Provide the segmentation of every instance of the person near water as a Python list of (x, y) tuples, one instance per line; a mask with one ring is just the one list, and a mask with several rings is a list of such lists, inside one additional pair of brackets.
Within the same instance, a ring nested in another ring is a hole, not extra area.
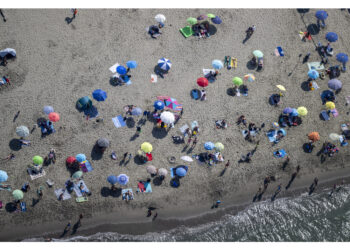
[(282, 167), (283, 172), (289, 163), (290, 159), (290, 158), (288, 155), (282, 166)]
[(281, 191), (281, 185), (283, 184), (279, 184), (274, 194), (271, 198), (271, 201), (274, 201), (277, 196)]
[(152, 219), (153, 222), (156, 218), (157, 218), (158, 214), (157, 212), (156, 212)]
[(7, 158), (1, 159), (5, 161), (11, 160), (15, 158), (15, 155), (13, 153), (9, 153), (11, 154), (6, 157)]
[(259, 188), (255, 195), (253, 199), (253, 202), (257, 201), (258, 197), (260, 196), (263, 191), (262, 187), (259, 187)]
[(67, 232), (70, 230), (71, 226), (71, 221), (69, 221), (66, 226), (65, 225), (64, 231)]

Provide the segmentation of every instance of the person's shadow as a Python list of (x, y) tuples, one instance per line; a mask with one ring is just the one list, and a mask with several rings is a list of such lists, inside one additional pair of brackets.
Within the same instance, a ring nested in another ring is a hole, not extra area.
[(222, 177), (225, 173), (227, 169), (228, 168), (224, 168), (221, 172), (219, 176), (220, 177)]
[(74, 235), (77, 231), (80, 226), (81, 226), (79, 221), (78, 221), (74, 224), (73, 229), (71, 235)]
[(245, 39), (241, 42), (244, 44), (249, 40), (251, 36), (246, 35)]

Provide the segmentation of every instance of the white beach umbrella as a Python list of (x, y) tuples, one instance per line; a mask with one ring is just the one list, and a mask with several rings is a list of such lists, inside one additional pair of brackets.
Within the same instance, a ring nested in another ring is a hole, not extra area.
[(189, 156), (182, 156), (181, 159), (188, 162), (193, 162), (193, 159)]
[(158, 174), (161, 176), (166, 176), (168, 172), (167, 171), (165, 168), (161, 168), (158, 170)]
[(340, 135), (335, 133), (331, 133), (329, 136), (331, 140), (335, 140), (333, 141), (339, 140), (340, 136)]
[(174, 114), (168, 111), (166, 111), (162, 113), (160, 117), (160, 118), (164, 123), (169, 124), (173, 123), (175, 121), (175, 117)]
[(166, 17), (162, 14), (158, 14), (155, 16), (155, 20), (160, 23), (160, 22), (164, 23), (166, 21)]
[(150, 165), (146, 167), (147, 172), (151, 174), (156, 174), (157, 172), (157, 168), (155, 167), (156, 166)]
[(21, 137), (26, 137), (30, 134), (29, 129), (25, 126), (20, 126), (16, 128), (16, 134)]

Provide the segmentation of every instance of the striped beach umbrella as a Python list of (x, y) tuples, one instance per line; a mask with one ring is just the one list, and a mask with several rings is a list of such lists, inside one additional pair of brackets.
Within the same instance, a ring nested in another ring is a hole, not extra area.
[(177, 100), (173, 98), (168, 98), (170, 99), (166, 99), (164, 102), (166, 107), (170, 108), (174, 110), (176, 109), (176, 107), (180, 105), (177, 101)]
[(255, 80), (255, 76), (252, 74), (248, 74), (244, 76), (244, 79), (249, 81), (250, 82), (256, 81)]
[(158, 60), (158, 66), (163, 70), (168, 71), (171, 67), (172, 65), (170, 60), (165, 58), (162, 58)]

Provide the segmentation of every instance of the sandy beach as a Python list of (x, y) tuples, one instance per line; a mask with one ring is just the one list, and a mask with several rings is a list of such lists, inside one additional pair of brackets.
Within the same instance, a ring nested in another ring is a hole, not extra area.
[[(318, 177), (321, 184), (347, 177), (349, 170), (349, 147), (340, 147), (340, 142), (334, 142), (340, 149), (339, 153), (322, 164), (317, 153), (331, 133), (341, 133), (341, 124), (350, 122), (345, 98), (350, 88), (346, 81), (349, 72), (342, 73), (338, 80), (343, 81), (343, 89), (336, 97), (335, 105), (340, 115), (327, 121), (320, 120), (319, 114), (324, 108), (319, 94), (327, 88), (328, 77), (324, 80), (317, 79), (320, 90), (304, 91), (302, 85), (307, 79), (308, 66), (301, 59), (311, 51), (309, 62), (320, 61), (313, 42), (302, 42), (298, 32), (307, 30), (305, 26), (316, 22), (313, 8), (304, 15), (293, 9), (214, 9), (210, 10), (190, 9), (143, 9), (107, 10), (79, 9), (76, 18), (68, 25), (65, 19), (72, 16), (69, 9), (36, 10), (5, 9), (6, 23), (0, 21), (1, 40), (0, 49), (13, 48), (17, 51), (17, 59), (0, 68), (0, 75), (8, 75), (13, 85), (0, 88), (1, 159), (13, 152), (16, 159), (0, 163), (0, 169), (7, 172), (12, 190), (21, 188), (26, 181), (32, 186), (23, 199), (27, 204), (27, 212), (9, 213), (4, 207), (0, 213), (0, 241), (7, 241), (45, 235), (58, 236), (70, 219), (74, 224), (80, 213), (84, 214), (82, 232), (113, 230), (103, 225), (148, 223), (141, 232), (162, 230), (185, 222), (186, 218), (202, 215), (198, 222), (215, 219), (230, 208), (240, 209), (251, 202), (254, 195), (266, 176), (275, 175), (277, 180), (269, 185), (266, 197), (273, 193), (279, 183), (286, 185), (297, 165), (301, 165), (301, 171), (289, 192), (282, 192), (281, 196), (307, 189), (314, 177)], [(145, 124), (139, 137), (131, 140), (137, 127), (115, 128), (111, 118), (124, 114), (123, 106), (131, 104), (151, 111), (157, 96), (170, 96), (177, 99), (184, 107), (183, 117), (167, 135), (159, 134), (150, 120)], [(63, 188), (70, 175), (65, 163), (66, 157), (84, 153), (93, 166), (93, 171), (84, 174), (84, 181), (92, 193), (87, 203), (76, 203), (74, 193), (70, 200), (58, 201), (54, 193), (55, 188)], [(171, 188), (169, 174), (160, 186), (152, 184), (153, 193), (136, 194), (137, 182), (151, 177), (145, 170), (148, 165), (167, 168), (184, 164), (190, 167), (179, 188)], [(56, 133), (43, 138), (38, 128), (27, 138), (33, 145), (19, 149), (12, 148), (11, 140), (17, 139), (16, 127), (23, 125), (31, 129), (38, 119), (45, 116), (42, 110), (45, 105), (53, 106), (62, 118), (55, 125)], [(328, 11), (327, 27), (312, 39), (326, 44), (325, 34), (329, 31), (337, 32), (339, 40), (331, 45), (336, 53), (349, 51), (347, 30), (350, 20), (348, 11), (332, 9)], [(293, 107), (306, 106), (308, 113), (300, 126), (286, 128), (287, 136), (274, 146), (268, 140), (266, 133), (278, 119), (283, 109), (289, 106)], [(213, 12), (224, 21), (217, 28), (216, 34), (206, 39), (184, 38), (178, 30), (186, 26), (186, 18)], [(217, 59), (223, 60), (226, 55), (238, 58), (238, 69), (221, 69), (216, 81), (208, 86), (206, 101), (193, 100), (190, 95), (192, 89), (197, 88), (196, 79), (203, 76), (202, 69), (210, 69), (212, 60)], [(203, 144), (208, 141), (221, 142), (226, 146), (222, 153), (226, 162), (209, 167), (198, 162), (186, 163), (179, 157), (204, 152)], [(256, 144), (245, 141), (241, 132), (243, 128), (236, 125), (237, 118), (244, 113), (249, 122), (266, 125), (256, 139), (260, 144), (250, 163), (237, 163), (241, 156), (254, 148)], [(94, 102), (103, 121), (98, 123), (95, 119), (88, 120), (75, 107), (76, 101), (82, 96), (90, 96), (95, 89), (103, 89), (109, 95), (105, 102)], [(192, 152), (183, 151), (184, 144), (174, 145), (171, 135), (179, 135), (181, 126), (198, 120), (200, 131), (197, 145)], [(134, 190), (134, 200), (126, 204), (119, 195), (107, 195), (110, 184), (106, 181), (107, 175), (127, 174), (130, 179), (127, 187)], [(131, 70), (132, 84), (127, 86), (113, 86), (110, 82), (111, 73), (108, 69), (117, 62), (123, 64), (130, 60), (136, 60), (139, 67)], [(32, 181), (26, 170), (35, 155), (46, 156), (53, 147), (57, 153), (57, 162), (45, 169), (46, 176)], [(120, 166), (119, 161), (126, 151), (135, 155), (145, 140), (153, 145), (153, 161), (142, 165), (133, 160), (125, 166)], [(249, 96), (233, 97), (227, 94), (234, 76), (242, 77), (248, 73), (254, 73), (256, 81), (248, 84)], [(163, 57), (169, 58), (173, 64), (169, 72), (155, 84), (150, 79), (158, 60)], [(152, 39), (145, 29), (155, 23), (154, 15), (163, 13), (167, 19), (159, 39)], [(246, 67), (256, 48), (264, 52), (264, 70), (260, 73)], [(95, 143), (101, 136), (109, 139), (111, 144), (101, 159), (96, 159), (92, 151)], [(280, 106), (274, 107), (268, 103), (268, 97), (277, 92), (276, 84), (284, 85), (287, 90)], [(302, 146), (308, 141), (307, 134), (317, 130), (321, 138), (310, 155), (304, 152)], [(285, 171), (280, 170), (284, 160), (273, 157), (273, 151), (284, 148), (291, 159)], [(31, 204), (39, 185), (44, 187), (44, 198), (32, 208)], [(148, 206), (158, 207), (158, 217), (156, 221), (146, 217)], [(13, 200), (11, 192), (0, 190), (0, 199), (5, 205)], [(257, 28), (252, 37), (244, 44), (245, 31), (253, 23)], [(139, 231), (136, 226), (116, 226), (120, 231), (132, 234)], [(226, 119), (229, 128), (223, 130), (214, 128), (217, 119)], [(284, 57), (276, 57), (273, 50), (280, 45), (286, 53)], [(209, 209), (215, 200), (222, 200), (222, 206), (216, 210)], [(56, 183), (51, 189), (44, 183), (49, 178)], [(170, 155), (177, 158), (176, 164), (170, 164), (167, 159)], [(109, 155), (115, 150), (119, 160), (113, 161)], [(220, 176), (228, 159), (231, 163), (226, 172)], [(329, 61), (333, 65), (339, 64), (334, 56)], [(21, 112), (14, 123), (13, 118), (17, 111)], [(174, 224), (171, 220), (181, 221)]]

